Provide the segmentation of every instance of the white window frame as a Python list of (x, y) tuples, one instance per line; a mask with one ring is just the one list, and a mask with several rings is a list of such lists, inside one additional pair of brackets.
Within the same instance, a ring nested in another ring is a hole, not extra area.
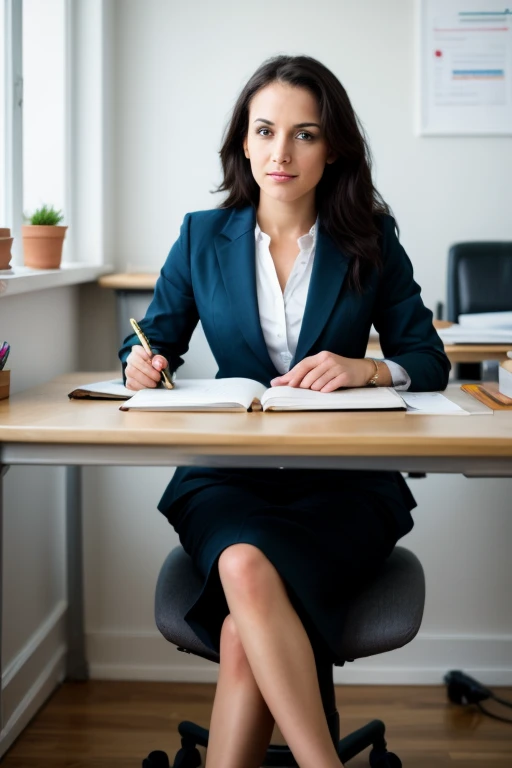
[(4, 0), (5, 16), (5, 144), (4, 148), (5, 186), (5, 211), (6, 221), (10, 226), (14, 239), (12, 251), (15, 261), (21, 262), (21, 227), (23, 215), (23, 122), (22, 106), (23, 96), (22, 60), (22, 0)]
[[(23, 0), (3, 0), (5, 12), (5, 151), (5, 221), (9, 225), (14, 239), (12, 248), (13, 264), (17, 266), (23, 263), (21, 231), (23, 220), (23, 42)], [(64, 210), (70, 213), (66, 216), (67, 224), (71, 224), (71, 163), (72, 159), (71, 144), (71, 102), (69, 98), (72, 91), (68, 63), (71, 46), (71, 25), (69, 19), (72, 6), (70, 0), (65, 2), (65, 92), (66, 96), (65, 115), (65, 145), (64, 149), (65, 177)]]
[[(106, 261), (113, 253), (113, 231), (107, 209), (108, 200), (112, 200), (112, 177), (105, 160), (111, 156), (112, 139), (110, 114), (113, 64), (110, 49), (112, 43), (114, 11), (109, 0), (66, 0), (65, 5), (65, 176), (64, 210), (68, 227), (67, 235), (66, 260), (72, 267), (96, 267), (98, 275), (112, 270)], [(15, 288), (11, 280), (21, 278), (24, 286), (32, 276), (31, 271), (18, 265), (22, 264), (21, 226), (23, 222), (23, 87), (22, 20), (23, 0), (2, 0), (5, 10), (5, 158), (5, 219), (13, 234), (13, 275), (2, 275), (0, 282), (0, 296), (8, 292), (23, 292), (31, 288)], [(78, 273), (90, 274), (91, 269), (72, 269), (68, 278), (59, 277), (57, 284), (63, 279), (79, 282)], [(34, 281), (51, 287), (50, 275), (34, 275)]]

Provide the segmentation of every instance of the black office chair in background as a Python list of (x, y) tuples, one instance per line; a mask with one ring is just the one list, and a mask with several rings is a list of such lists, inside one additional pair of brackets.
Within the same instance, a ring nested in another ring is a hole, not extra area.
[[(402, 547), (396, 547), (376, 577), (364, 586), (350, 604), (344, 631), (338, 639), (335, 666), (342, 666), (349, 661), (386, 652), (404, 646), (416, 636), (422, 620), (425, 598), (425, 579), (422, 565), (413, 553)], [(156, 589), (155, 606), (156, 623), (163, 636), (181, 651), (194, 654), (218, 663), (220, 657), (203, 644), (184, 620), (184, 615), (200, 593), (202, 581), (190, 557), (179, 545), (167, 557), (160, 572)], [(369, 757), (371, 768), (400, 768), (402, 764), (398, 756), (386, 750), (385, 725), (381, 720), (375, 720), (340, 740), (339, 717), (336, 707), (332, 662), (317, 657), (317, 668), (322, 697), (331, 735), (341, 761), (345, 763), (368, 747), (373, 746)], [(197, 746), (208, 747), (208, 730), (186, 721), (178, 725), (182, 746), (175, 757), (174, 768), (197, 768), (202, 761)], [(297, 766), (292, 754), (286, 745), (270, 745), (263, 766)], [(169, 768), (168, 757), (163, 751), (154, 751), (143, 761), (143, 768)]]
[[(506, 311), (512, 311), (512, 242), (491, 242), (467, 242), (457, 243), (451, 246), (448, 256), (447, 297), (447, 320), (456, 323), (460, 314)], [(455, 378), (460, 379), (471, 379), (480, 380), (482, 376), (481, 363), (462, 363), (455, 367)]]

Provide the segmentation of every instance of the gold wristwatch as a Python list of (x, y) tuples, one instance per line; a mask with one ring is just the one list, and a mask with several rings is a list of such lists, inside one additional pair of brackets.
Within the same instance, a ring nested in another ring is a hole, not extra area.
[(379, 366), (378, 361), (372, 358), (366, 358), (371, 360), (374, 364), (375, 368), (375, 370), (372, 376), (369, 380), (366, 385), (368, 387), (374, 387), (378, 386), (379, 372)]

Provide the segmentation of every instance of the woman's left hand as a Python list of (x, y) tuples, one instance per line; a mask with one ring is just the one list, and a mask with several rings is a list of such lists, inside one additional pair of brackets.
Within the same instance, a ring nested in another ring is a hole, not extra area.
[(371, 359), (355, 359), (343, 357), (327, 351), (323, 351), (315, 355), (305, 358), (284, 375), (274, 378), (271, 382), (271, 386), (288, 386), (304, 388), (324, 392), (331, 392), (341, 387), (365, 387), (375, 371), (375, 367)]

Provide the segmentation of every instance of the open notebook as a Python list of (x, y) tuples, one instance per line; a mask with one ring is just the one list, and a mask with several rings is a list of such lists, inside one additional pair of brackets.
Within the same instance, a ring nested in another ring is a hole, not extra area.
[(68, 394), (69, 399), (104, 399), (125, 400), (133, 396), (133, 391), (126, 388), (123, 383), (123, 378), (108, 380), (81, 385)]
[(406, 404), (393, 388), (359, 388), (340, 390), (330, 393), (322, 393), (304, 389), (282, 386), (268, 389), (257, 381), (245, 378), (226, 378), (224, 379), (197, 379), (193, 380), (177, 379), (173, 390), (158, 389), (147, 389), (138, 391), (121, 406), (120, 410), (171, 411), (228, 411), (239, 412), (248, 411), (255, 404), (265, 411), (304, 410), (406, 410)]

